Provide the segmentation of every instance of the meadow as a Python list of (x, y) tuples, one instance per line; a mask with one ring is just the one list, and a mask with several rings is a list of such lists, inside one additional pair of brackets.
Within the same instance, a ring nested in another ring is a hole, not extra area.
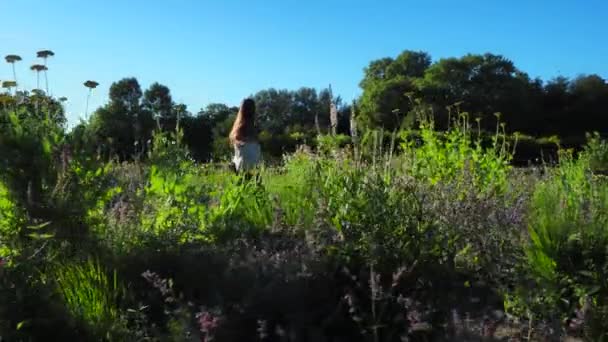
[(449, 129), (438, 131), (430, 115), (420, 108), (417, 131), (364, 131), (357, 140), (331, 135), (318, 136), (313, 147), (305, 145), (258, 170), (250, 180), (233, 173), (224, 163), (197, 163), (182, 142), (182, 131), (155, 131), (147, 157), (136, 160), (104, 159), (98, 155), (73, 153), (65, 147), (65, 137), (42, 102), (31, 97), (31, 107), (4, 106), (0, 112), (2, 122), (0, 182), (0, 336), (7, 341), (421, 341), (499, 341), (516, 340), (551, 341), (568, 338), (593, 341), (608, 340), (608, 290), (605, 276), (608, 271), (608, 180), (603, 174), (607, 166), (608, 146), (598, 135), (591, 135), (582, 151), (560, 150), (558, 162), (519, 169), (511, 165), (517, 142), (498, 125), (494, 134), (484, 136), (465, 112), (454, 115)]
[[(0, 94), (0, 341), (371, 341), (608, 341), (608, 143), (600, 133), (584, 134), (604, 122), (608, 84), (597, 74), (570, 79), (558, 78), (547, 83), (531, 79), (504, 57), (490, 54), (433, 60), (426, 52), (405, 51), (397, 57), (372, 61), (364, 71), (361, 97), (347, 105), (330, 89), (262, 90), (254, 95), (265, 163), (250, 175), (235, 174), (228, 163), (232, 150), (226, 138), (238, 108), (214, 102), (193, 115), (184, 104), (174, 103), (169, 88), (156, 82), (143, 92), (136, 78), (124, 78), (109, 86), (109, 101), (89, 114), (88, 101), (100, 83), (90, 80), (83, 83), (88, 90), (85, 118), (69, 130), (66, 126), (66, 99), (49, 96), (47, 60), (55, 55), (50, 49), (36, 53), (42, 64), (33, 64), (37, 88), (29, 92), (18, 84), (15, 64), (23, 60), (15, 54), (4, 57), (13, 69), (13, 80), (1, 82), (5, 91)], [(43, 74), (46, 92), (39, 88)]]

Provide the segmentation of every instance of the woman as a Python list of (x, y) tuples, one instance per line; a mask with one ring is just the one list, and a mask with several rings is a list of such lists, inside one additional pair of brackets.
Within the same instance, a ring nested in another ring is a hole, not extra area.
[(261, 159), (261, 149), (257, 139), (257, 130), (255, 124), (255, 102), (251, 99), (245, 99), (242, 103), (229, 136), (230, 142), (234, 149), (234, 155), (233, 160), (234, 166), (237, 172), (246, 171), (250, 170), (260, 163)]

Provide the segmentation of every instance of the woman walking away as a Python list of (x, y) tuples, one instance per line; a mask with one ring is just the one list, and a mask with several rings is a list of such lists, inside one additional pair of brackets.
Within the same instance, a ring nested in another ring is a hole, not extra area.
[(259, 164), (261, 160), (261, 149), (257, 137), (257, 129), (255, 123), (255, 102), (251, 99), (245, 99), (242, 103), (229, 136), (230, 142), (234, 149), (234, 154), (233, 161), (236, 172), (249, 171)]

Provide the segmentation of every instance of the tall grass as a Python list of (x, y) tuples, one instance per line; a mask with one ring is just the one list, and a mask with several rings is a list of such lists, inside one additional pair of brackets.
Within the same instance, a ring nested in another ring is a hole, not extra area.
[[(147, 163), (92, 163), (76, 160), (65, 169), (71, 183), (56, 190), (66, 192), (64, 207), (72, 201), (85, 222), (95, 246), (115, 260), (126, 256), (146, 265), (160, 255), (179, 260), (185, 251), (232, 248), (236, 243), (274, 260), (267, 248), (287, 249), (281, 239), (288, 237), (288, 246), (296, 239), (311, 256), (318, 277), (328, 281), (340, 281), (323, 268), (342, 266), (377, 274), (382, 280), (404, 265), (413, 274), (416, 291), (438, 290), (437, 282), (465, 279), (467, 285), (478, 279), (505, 295), (507, 308), (521, 317), (564, 319), (581, 309), (583, 301), (589, 301), (597, 314), (607, 307), (608, 288), (603, 280), (608, 273), (608, 214), (608, 182), (596, 174), (605, 159), (605, 143), (598, 136), (578, 158), (564, 153), (558, 167), (546, 169), (542, 179), (535, 174), (527, 176), (511, 167), (512, 149), (500, 124), (491, 139), (470, 124), (466, 114), (457, 117), (447, 132), (436, 131), (433, 121), (420, 112), (421, 120), (417, 130), (390, 133), (369, 131), (355, 147), (343, 136), (319, 138), (317, 153), (302, 150), (284, 157), (281, 166), (258, 169), (251, 178), (232, 173), (225, 168), (194, 163), (180, 142), (180, 134), (156, 134)], [(70, 262), (54, 271), (60, 295), (70, 315), (90, 329), (95, 336), (124, 328), (119, 302), (125, 291), (118, 282), (117, 273), (105, 270), (103, 261)], [(222, 290), (205, 288), (200, 283), (207, 281), (191, 263), (204, 261), (189, 259), (190, 264), (175, 266), (167, 261), (169, 272), (189, 274), (177, 287), (191, 294), (200, 288), (219, 297)], [(5, 186), (0, 186), (0, 230), (3, 240), (13, 232), (18, 214)], [(291, 269), (279, 269), (293, 279), (309, 273), (311, 266), (298, 264), (299, 260), (284, 261)], [(91, 250), (78, 250), (78, 256), (91, 257)], [(597, 329), (604, 329), (600, 318), (595, 319)], [(261, 289), (269, 279), (257, 279)], [(222, 305), (222, 299), (212, 298), (214, 305)], [(297, 259), (299, 251), (290, 251), (289, 256)], [(251, 309), (239, 302), (239, 310)]]
[(125, 291), (118, 280), (116, 271), (109, 272), (97, 261), (91, 259), (82, 263), (71, 263), (59, 266), (53, 273), (56, 281), (58, 290), (68, 311), (76, 321), (84, 323), (97, 337), (105, 337), (111, 332), (117, 329), (120, 321), (119, 301), (123, 298)]
[(318, 197), (318, 191), (314, 190), (317, 183), (315, 155), (301, 151), (291, 155), (285, 156), (283, 167), (275, 169), (267, 169), (262, 175), (262, 181), (266, 190), (269, 192), (282, 216), (283, 223), (292, 227), (308, 227), (312, 224), (314, 220)]
[(23, 221), (16, 205), (11, 197), (8, 189), (0, 179), (0, 256), (3, 264), (9, 265), (12, 261), (11, 259), (19, 253), (16, 243), (20, 232)]
[[(561, 154), (560, 167), (551, 170), (548, 178), (537, 185), (532, 200), (529, 224), (530, 244), (526, 249), (527, 263), (535, 280), (544, 290), (541, 302), (545, 305), (544, 309), (537, 310), (538, 314), (553, 316), (562, 314), (560, 318), (566, 318), (582, 308), (587, 301), (600, 312), (605, 311), (608, 304), (608, 285), (605, 280), (608, 275), (608, 191), (608, 182), (602, 178), (596, 178), (592, 172), (594, 155), (584, 152), (575, 160), (571, 154), (566, 152)], [(600, 325), (594, 328), (605, 332), (608, 327), (604, 316)], [(561, 308), (552, 312), (550, 308)]]

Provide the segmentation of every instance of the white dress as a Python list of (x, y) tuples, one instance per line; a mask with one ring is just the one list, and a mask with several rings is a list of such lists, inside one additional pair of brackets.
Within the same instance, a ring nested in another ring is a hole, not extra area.
[(259, 143), (255, 142), (243, 142), (234, 145), (234, 153), (233, 162), (237, 171), (246, 171), (250, 170), (260, 163), (261, 159), (261, 149)]

